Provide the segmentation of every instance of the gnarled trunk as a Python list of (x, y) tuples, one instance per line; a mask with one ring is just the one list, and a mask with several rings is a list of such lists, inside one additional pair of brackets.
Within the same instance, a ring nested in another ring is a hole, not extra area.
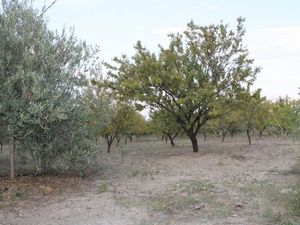
[(195, 153), (199, 152), (198, 151), (198, 144), (196, 134), (194, 134), (193, 130), (190, 129), (186, 131), (187, 135), (190, 139), (192, 143), (193, 151)]
[(170, 138), (170, 143), (173, 148), (175, 146), (174, 139)]
[(113, 135), (105, 134), (105, 138), (107, 143), (107, 153), (110, 153), (111, 149), (111, 146), (114, 141), (115, 140), (117, 135), (115, 134)]
[(175, 133), (172, 137), (172, 135), (173, 134), (169, 133), (167, 135), (170, 141), (171, 146), (174, 147), (175, 146), (174, 139), (177, 137), (178, 133), (179, 132)]

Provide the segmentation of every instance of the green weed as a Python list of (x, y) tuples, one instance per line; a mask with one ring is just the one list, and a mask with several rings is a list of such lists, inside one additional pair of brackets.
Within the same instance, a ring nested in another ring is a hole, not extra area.
[(102, 183), (104, 184), (100, 184), (97, 188), (97, 193), (99, 194), (103, 193), (108, 192), (109, 188), (109, 187), (107, 183)]
[(25, 198), (25, 193), (19, 190), (18, 190), (13, 193), (12, 198), (14, 201), (21, 200)]
[(190, 194), (198, 193), (206, 191), (213, 191), (214, 187), (215, 189), (214, 185), (207, 181), (185, 180), (187, 181), (182, 181), (177, 183), (170, 188), (170, 191), (173, 192), (178, 192), (182, 193), (184, 192)]
[(289, 210), (291, 214), (296, 216), (300, 216), (300, 187), (297, 187), (293, 189), (292, 190), (285, 194), (285, 200), (286, 198), (285, 206), (287, 210)]

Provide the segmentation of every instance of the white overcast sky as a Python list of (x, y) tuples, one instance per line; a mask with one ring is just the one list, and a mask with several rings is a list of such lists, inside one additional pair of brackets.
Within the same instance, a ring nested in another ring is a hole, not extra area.
[[(108, 62), (115, 56), (120, 56), (123, 52), (129, 55), (133, 54), (133, 46), (139, 39), (151, 50), (156, 52), (158, 44), (166, 44), (168, 40), (165, 34), (183, 30), (187, 23), (191, 20), (200, 25), (206, 25), (222, 21), (229, 24), (233, 29), (236, 24), (236, 18), (241, 16), (246, 18), (246, 37), (245, 41), (250, 51), (250, 56), (255, 59), (255, 64), (263, 69), (257, 77), (255, 88), (262, 88), (262, 94), (273, 100), (281, 96), (289, 96), (293, 98), (299, 98), (300, 76), (300, 1), (296, 0), (180, 0), (64, 0), (59, 0), (46, 14), (51, 28), (60, 30), (64, 27), (74, 27), (76, 36), (90, 43), (99, 45), (101, 50), (101, 59)], [(48, 5), (54, 0), (36, 0), (36, 4), (39, 8), (44, 4)]]

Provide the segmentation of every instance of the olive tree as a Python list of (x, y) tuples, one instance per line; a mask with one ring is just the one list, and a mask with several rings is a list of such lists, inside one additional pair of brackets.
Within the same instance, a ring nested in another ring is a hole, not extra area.
[(17, 140), (17, 146), (20, 151), (28, 152), (34, 160), (37, 173), (44, 172), (56, 162), (61, 161), (67, 162), (66, 169), (74, 166), (81, 169), (87, 156), (91, 153), (91, 145), (88, 140), (85, 108), (81, 100), (86, 80), (85, 75), (90, 73), (90, 68), (98, 50), (86, 45), (86, 43), (78, 40), (72, 33), (68, 35), (65, 31), (61, 33), (52, 31), (48, 29), (44, 13), (33, 8), (31, 1), (8, 1), (2, 0), (0, 8), (0, 112), (0, 121), (7, 121), (8, 135)]

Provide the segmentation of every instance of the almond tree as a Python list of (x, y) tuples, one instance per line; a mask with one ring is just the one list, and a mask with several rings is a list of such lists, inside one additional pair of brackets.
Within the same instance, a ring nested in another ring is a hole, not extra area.
[(193, 22), (189, 23), (185, 32), (181, 34), (169, 34), (170, 40), (168, 47), (159, 46), (159, 54), (152, 53), (143, 46), (140, 41), (135, 45), (136, 53), (131, 59), (124, 55), (120, 58), (115, 58), (113, 65), (107, 65), (110, 70), (108, 84), (120, 97), (134, 100), (138, 103), (143, 103), (155, 109), (166, 111), (181, 127), (191, 141), (194, 152), (198, 152), (197, 134), (202, 126), (208, 121), (216, 116), (214, 113), (216, 105), (220, 105), (225, 99), (232, 98), (239, 89), (243, 86), (251, 85), (255, 78), (258, 68), (253, 67), (253, 59), (248, 58), (248, 50), (243, 44), (243, 39), (245, 34), (244, 25), (244, 19), (240, 18), (237, 21), (237, 26), (235, 31), (230, 29), (228, 25), (221, 24), (206, 26), (201, 26), (197, 25)]
[(260, 123), (260, 113), (261, 107), (265, 101), (265, 97), (261, 97), (261, 89), (256, 90), (254, 93), (251, 93), (249, 89), (240, 92), (237, 98), (238, 101), (237, 104), (240, 114), (238, 118), (241, 124), (244, 128), (246, 131), (247, 136), (249, 145), (253, 144), (252, 143), (251, 136), (251, 132), (256, 128), (258, 123)]
[(176, 122), (173, 117), (170, 116), (166, 111), (162, 110), (159, 111), (152, 111), (150, 114), (151, 121), (150, 122), (151, 127), (154, 132), (162, 134), (167, 138), (166, 140), (166, 142), (168, 138), (170, 141), (171, 146), (174, 147), (175, 145), (174, 140), (182, 131), (181, 127)]
[(125, 117), (126, 119), (124, 122), (124, 129), (122, 133), (124, 136), (125, 134), (125, 143), (127, 143), (127, 138), (129, 138), (129, 141), (132, 142), (133, 136), (139, 137), (141, 135), (145, 134), (147, 129), (147, 125), (144, 117), (137, 111), (133, 108), (131, 108), (128, 112), (127, 116)]
[(300, 116), (299, 107), (299, 102), (290, 100), (289, 98), (279, 98), (274, 104), (271, 118), (273, 126), (286, 138), (293, 131), (299, 126), (299, 114)]

